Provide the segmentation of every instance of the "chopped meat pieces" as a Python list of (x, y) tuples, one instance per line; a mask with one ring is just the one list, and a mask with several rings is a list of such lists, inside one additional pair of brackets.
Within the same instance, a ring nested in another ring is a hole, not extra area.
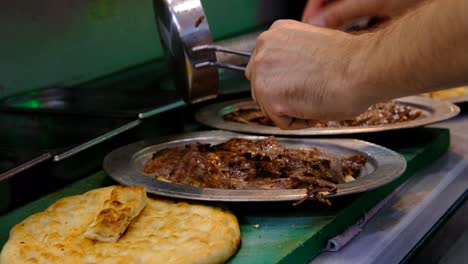
[[(391, 124), (413, 120), (419, 117), (423, 113), (419, 110), (395, 101), (390, 101), (383, 103), (379, 103), (372, 106), (365, 112), (351, 120), (337, 121), (319, 121), (313, 126), (317, 128), (324, 127), (342, 127), (365, 126), (371, 126)], [(267, 117), (263, 114), (259, 108), (250, 108), (248, 109), (238, 109), (225, 115), (224, 116), (224, 120), (242, 123), (252, 125), (257, 125), (274, 126), (274, 123)]]
[(196, 143), (184, 146), (161, 150), (153, 154), (152, 158), (146, 163), (143, 169), (143, 174), (164, 179), (170, 182), (208, 188), (233, 189), (255, 189), (270, 190), (308, 188), (308, 197), (324, 202), (328, 201), (324, 194), (334, 193), (337, 189), (336, 184), (344, 183), (344, 176), (349, 175), (357, 179), (368, 158), (364, 155), (356, 155), (348, 157), (339, 157), (316, 148), (305, 148), (295, 149), (283, 147), (274, 137), (269, 137), (263, 140), (253, 140), (234, 138), (222, 143), (214, 145)]
[(152, 159), (144, 166), (143, 173), (147, 175), (156, 175), (172, 182), (196, 186), (198, 187), (217, 188), (221, 188), (228, 189), (232, 188), (229, 180), (226, 175), (221, 172), (215, 164), (205, 157), (203, 153), (204, 145), (198, 144), (195, 144), (184, 147), (178, 147), (171, 149), (165, 149), (154, 154)]

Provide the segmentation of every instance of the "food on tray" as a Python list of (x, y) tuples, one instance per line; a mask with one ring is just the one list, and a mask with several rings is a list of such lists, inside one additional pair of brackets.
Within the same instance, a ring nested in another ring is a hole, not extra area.
[(273, 136), (262, 140), (253, 140), (234, 138), (222, 143), (215, 145), (197, 143), (173, 148), (167, 148), (154, 153), (152, 157), (145, 165), (142, 172), (149, 176), (156, 176), (158, 179), (176, 183), (208, 188), (233, 189), (258, 189), (267, 190), (308, 188), (308, 196), (306, 197), (329, 203), (325, 195), (336, 192), (337, 188), (336, 184), (351, 180), (359, 176), (361, 169), (367, 161), (367, 157), (363, 155), (357, 155), (346, 157), (339, 157), (313, 147), (296, 149), (283, 147)]
[[(371, 126), (391, 124), (413, 120), (419, 117), (423, 113), (419, 110), (395, 101), (390, 101), (383, 103), (379, 103), (372, 106), (365, 112), (351, 120), (337, 121), (319, 121), (313, 126), (318, 128), (322, 127), (340, 127), (363, 126)], [(256, 108), (242, 109), (238, 109), (225, 115), (224, 116), (224, 120), (253, 125), (259, 125), (274, 126), (274, 123), (269, 118), (265, 116), (259, 108), (255, 107)]]
[[(111, 186), (90, 191), (84, 194), (61, 199), (42, 212), (32, 215), (17, 225), (11, 230), (9, 239), (3, 248), (0, 257), (1, 264), (19, 263), (156, 263), (221, 263), (227, 261), (239, 248), (241, 237), (237, 220), (234, 215), (224, 210), (209, 206), (189, 204), (185, 202), (177, 202), (166, 200), (155, 199), (148, 197), (143, 210), (131, 221), (127, 229), (116, 242), (104, 242), (88, 239), (85, 235), (88, 228), (93, 222), (97, 215), (108, 207), (114, 209), (116, 205), (118, 210), (129, 211), (120, 215), (124, 219), (129, 215), (135, 215), (145, 199), (138, 188)], [(113, 229), (113, 224), (108, 228), (103, 221), (103, 228)]]
[(432, 97), (430, 98), (445, 100), (449, 99), (453, 99), (461, 97), (468, 96), (468, 87), (456, 87), (458, 88), (454, 88), (437, 91), (423, 94), (423, 96)]

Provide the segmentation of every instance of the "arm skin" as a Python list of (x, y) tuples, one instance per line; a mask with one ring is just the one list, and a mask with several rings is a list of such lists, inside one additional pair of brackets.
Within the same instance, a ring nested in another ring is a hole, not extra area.
[(466, 84), (468, 83), (468, 17), (466, 13), (468, 9), (468, 2), (461, 0), (433, 0), (397, 20), (388, 27), (367, 36), (372, 44), (367, 50), (361, 53), (360, 60), (361, 65), (356, 67), (366, 67), (363, 61), (368, 60), (367, 67), (374, 68), (365, 72), (362, 79), (362, 87), (367, 87), (367, 93), (372, 93), (373, 86), (380, 90), (374, 97), (373, 101), (398, 97), (443, 89)]
[(277, 126), (284, 129), (301, 129), (312, 125), (315, 120), (340, 120), (353, 117), (364, 111), (372, 104), (398, 97), (447, 88), (468, 83), (468, 15), (468, 1), (458, 0), (432, 0), (392, 22), (384, 28), (367, 34), (353, 35), (344, 32), (322, 28), (294, 21), (284, 20), (275, 22), (270, 29), (259, 36), (256, 48), (246, 70), (246, 77), (251, 81), (252, 95), (264, 113), (274, 121)]

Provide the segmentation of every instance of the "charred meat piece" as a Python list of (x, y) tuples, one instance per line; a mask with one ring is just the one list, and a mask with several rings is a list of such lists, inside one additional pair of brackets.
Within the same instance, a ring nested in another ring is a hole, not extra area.
[(416, 119), (421, 115), (421, 111), (402, 104), (397, 102), (392, 101), (392, 102), (383, 103), (379, 103), (372, 106), (365, 112), (357, 117), (353, 120), (343, 121), (340, 123), (344, 126), (350, 126), (373, 125), (380, 125), (398, 123)]
[(367, 161), (367, 157), (363, 155), (358, 155), (347, 157), (339, 157), (316, 148), (289, 149), (279, 144), (275, 137), (270, 137), (263, 140), (253, 140), (234, 138), (220, 144), (212, 145), (198, 143), (170, 149), (164, 149), (154, 154), (152, 158), (144, 165), (143, 174), (149, 176), (155, 176), (175, 183), (186, 184), (200, 187), (230, 189), (258, 189), (265, 190), (306, 188), (308, 193), (306, 199), (312, 198), (324, 202), (328, 202), (325, 195), (336, 192), (336, 184), (344, 182), (343, 175), (358, 177), (362, 168)]
[(213, 146), (216, 151), (222, 150), (223, 151), (228, 151), (237, 153), (238, 155), (247, 156), (253, 159), (273, 159), (284, 152), (285, 148), (279, 144), (275, 137), (268, 137), (267, 139), (263, 140), (256, 141), (252, 140), (235, 138), (223, 143)]
[[(390, 101), (383, 103), (379, 103), (369, 107), (367, 111), (363, 113), (351, 120), (337, 121), (320, 121), (315, 123), (314, 127), (318, 128), (323, 127), (342, 127), (365, 126), (370, 126), (390, 124), (398, 123), (413, 120), (419, 117), (423, 113), (419, 110), (395, 101)], [(238, 109), (223, 116), (224, 120), (253, 125), (259, 125), (274, 126), (273, 122), (261, 112), (260, 108), (251, 108), (247, 109)]]
[(259, 124), (269, 126), (274, 126), (274, 125), (273, 121), (268, 118), (263, 114), (259, 108), (251, 108), (249, 109), (239, 109), (225, 115), (224, 118), (227, 121), (232, 121), (247, 124)]
[(300, 200), (293, 204), (298, 205), (308, 199), (312, 199), (317, 200), (321, 202), (328, 203), (326, 204), (331, 205), (331, 203), (326, 197), (327, 194), (335, 193), (337, 189), (336, 185), (333, 184), (324, 180), (319, 179), (311, 177), (306, 177), (299, 175), (292, 175), (291, 179), (296, 182), (297, 186), (303, 186), (306, 188), (307, 192), (306, 196)]
[(357, 155), (349, 157), (346, 159), (340, 159), (342, 171), (344, 176), (349, 175), (355, 177), (355, 176), (359, 176), (359, 174), (361, 170), (365, 165), (367, 161), (368, 160), (366, 156), (362, 155)]
[(143, 174), (151, 176), (156, 176), (172, 182), (200, 187), (214, 188), (231, 189), (232, 187), (229, 180), (226, 175), (221, 172), (212, 162), (205, 158), (199, 147), (204, 145), (196, 144), (170, 149), (164, 149), (154, 154), (150, 162), (147, 162), (143, 169)]

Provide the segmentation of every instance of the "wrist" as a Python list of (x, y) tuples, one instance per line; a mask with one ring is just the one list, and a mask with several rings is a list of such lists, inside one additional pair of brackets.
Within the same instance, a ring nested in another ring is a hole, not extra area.
[(370, 105), (390, 99), (385, 93), (382, 93), (382, 84), (387, 81), (383, 79), (388, 78), (381, 69), (383, 65), (379, 65), (380, 58), (379, 44), (381, 41), (381, 35), (376, 33), (368, 33), (365, 34), (353, 36), (354, 46), (353, 44), (353, 49), (349, 55), (350, 59), (347, 72), (347, 77), (350, 81), (348, 84), (348, 98), (352, 98), (355, 104), (361, 104)]
[(427, 84), (424, 79), (418, 77), (419, 73), (415, 70), (422, 67), (417, 66), (418, 61), (415, 61), (414, 52), (410, 51), (412, 43), (408, 42), (408, 38), (400, 28), (400, 24), (394, 23), (384, 28), (374, 32), (358, 36), (359, 47), (353, 57), (352, 67), (357, 71), (355, 88), (365, 100), (373, 104), (404, 96), (420, 93), (424, 92), (424, 88)]

